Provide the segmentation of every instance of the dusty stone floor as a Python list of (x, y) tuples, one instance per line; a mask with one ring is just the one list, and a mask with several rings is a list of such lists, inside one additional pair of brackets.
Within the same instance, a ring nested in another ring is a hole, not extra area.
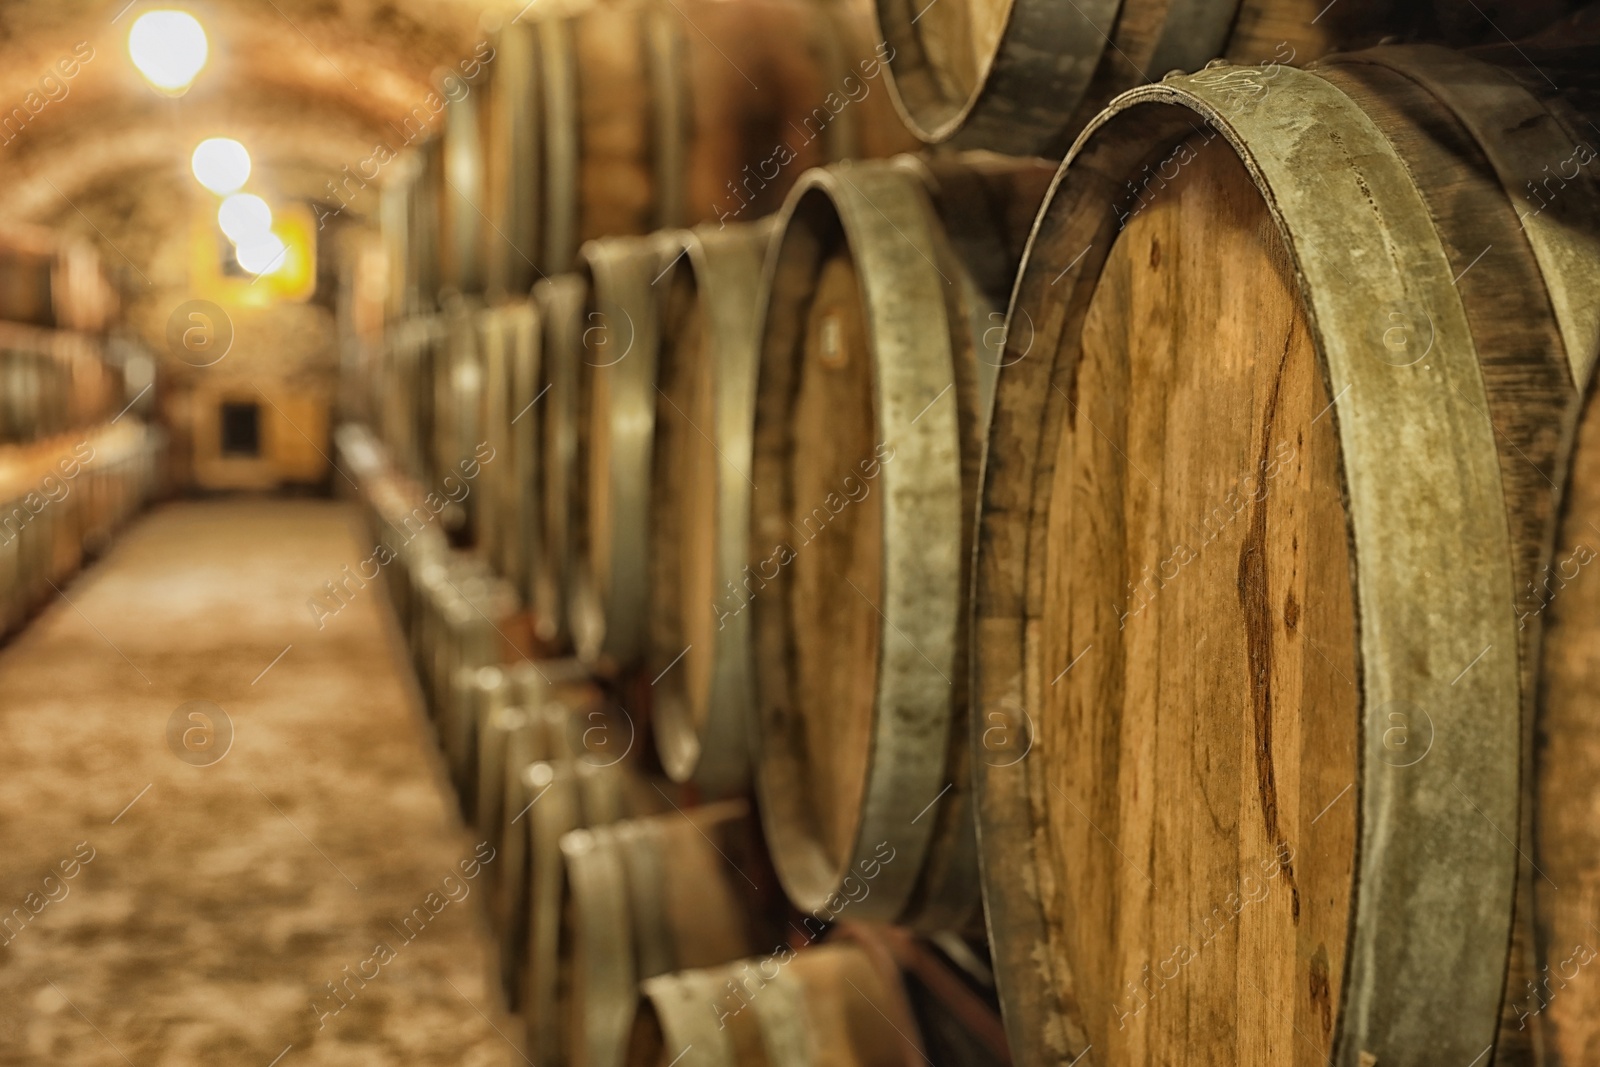
[[(233, 500), (165, 505), (138, 521), (100, 561), (0, 653), (0, 1065), (187, 1067), (194, 1065), (497, 1065), (525, 1062), (500, 1035), (513, 1033), (490, 983), (491, 951), (471, 867), (475, 846), (450, 807), (389, 608), (374, 585), (318, 630), (305, 601), (323, 583), (372, 553), (349, 506), (317, 501)], [(220, 705), (233, 724), (232, 746), (214, 763), (224, 731), (182, 716), (169, 746), (169, 720), (179, 706), (196, 699)], [(401, 920), (422, 908), (405, 933)], [(329, 990), (338, 981), (345, 1007)]]

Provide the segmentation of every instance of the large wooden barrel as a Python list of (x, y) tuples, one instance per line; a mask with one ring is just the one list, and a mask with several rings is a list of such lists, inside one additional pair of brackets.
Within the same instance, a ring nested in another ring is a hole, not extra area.
[(658, 234), (639, 237), (607, 238), (587, 243), (580, 254), (580, 272), (587, 280), (582, 332), (575, 338), (579, 398), (578, 475), (569, 504), (569, 526), (578, 543), (569, 614), (576, 651), (582, 659), (612, 667), (629, 667), (641, 656), (646, 629), (653, 432), (656, 398), (660, 287), (657, 281), (682, 247), (676, 235)]
[(1019, 1064), (1184, 1062), (1239, 1065), (1481, 1062), (1496, 1042), (1517, 882), (1520, 755), (1529, 630), (1518, 631), (1514, 592), (1545, 560), (1563, 425), (1596, 357), (1596, 311), (1576, 294), (1599, 261), (1593, 180), (1575, 181), (1540, 215), (1524, 197), (1525, 159), (1567, 160), (1580, 138), (1567, 119), (1497, 70), (1434, 47), (1352, 53), (1313, 72), (1220, 65), (1126, 93), (1078, 140), (1039, 219), (1013, 300), (985, 467), (977, 548), (973, 747), (989, 926), (1012, 1050)]
[(906, 157), (893, 162), (852, 164), (809, 172), (791, 196), (771, 260), (754, 423), (751, 570), (729, 609), (751, 614), (759, 722), (758, 786), (764, 823), (784, 888), (803, 911), (833, 910), (843, 889), (866, 878), (871, 892), (850, 907), (865, 918), (937, 926), (959, 923), (977, 904), (976, 849), (967, 799), (965, 626), (973, 506), (985, 396), (996, 369), (1002, 307), (1028, 225), (1050, 173), (1043, 165), (995, 158), (927, 164)]
[(532, 294), (539, 322), (540, 365), (538, 403), (531, 409), (537, 450), (536, 525), (540, 548), (532, 563), (532, 605), (536, 635), (553, 650), (562, 651), (571, 646), (571, 629), (568, 615), (579, 542), (574, 529), (573, 499), (581, 480), (578, 468), (580, 431), (579, 356), (584, 331), (585, 281), (577, 275), (560, 275), (536, 283)]
[(583, 242), (605, 236), (640, 234), (716, 219), (749, 221), (776, 208), (797, 177), (810, 166), (848, 157), (889, 155), (912, 145), (883, 89), (863, 5), (778, 0), (647, 0), (637, 3), (596, 3), (569, 17), (539, 19), (540, 126), (544, 134), (541, 177), (542, 271), (566, 271)]
[(655, 284), (663, 291), (650, 509), (651, 521), (648, 621), (645, 669), (653, 681), (652, 727), (662, 764), (672, 779), (692, 782), (712, 796), (742, 790), (749, 778), (749, 740), (745, 726), (751, 702), (749, 615), (737, 610), (749, 560), (750, 472), (763, 261), (776, 230), (772, 222), (717, 227), (704, 225), (684, 234), (683, 250), (670, 272)]
[(891, 89), (905, 122), (923, 140), (1021, 154), (1057, 155), (1113, 95), (1176, 70), (1192, 71), (1218, 56), (1243, 65), (1306, 64), (1336, 49), (1369, 46), (1390, 35), (1419, 33), (1470, 41), (1498, 24), (1510, 33), (1529, 32), (1562, 13), (1564, 0), (1539, 0), (1500, 11), (1442, 1), (1432, 5), (1391, 0), (1203, 0), (1084, 0), (1063, 4), (1048, 0), (974, 0), (930, 5), (919, 0), (875, 0), (888, 51)]
[(783, 941), (755, 912), (763, 873), (752, 859), (753, 828), (747, 802), (736, 800), (570, 832), (561, 841), (569, 895), (569, 934), (560, 947), (560, 965), (570, 990), (564, 1019), (569, 1064), (585, 1067), (622, 1067), (641, 980), (660, 974), (732, 962)]
[(872, 941), (837, 938), (815, 948), (794, 951), (785, 946), (771, 955), (717, 967), (664, 975), (641, 982), (639, 1003), (625, 1061), (626, 1067), (735, 1067), (746, 1064), (782, 1064), (786, 1067), (913, 1067), (928, 1064), (912, 1013), (889, 954)]

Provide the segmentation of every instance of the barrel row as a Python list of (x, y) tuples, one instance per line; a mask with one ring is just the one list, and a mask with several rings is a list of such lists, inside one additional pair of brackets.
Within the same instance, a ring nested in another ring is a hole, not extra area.
[(0, 321), (49, 329), (94, 334), (102, 333), (112, 322), (118, 310), (118, 296), (103, 267), (97, 250), (92, 241), (41, 228), (10, 224), (0, 230)]
[(1569, 0), (1537, 0), (1485, 13), (1450, 2), (1271, 0), (1104, 0), (1064, 5), (1048, 0), (975, 0), (929, 5), (911, 0), (811, 3), (800, 0), (591, 0), (530, 6), (496, 28), (441, 86), (439, 131), (428, 137), (432, 113), (409, 116), (404, 128), (421, 143), (386, 205), (397, 314), (418, 314), (452, 291), (521, 297), (540, 278), (569, 269), (584, 240), (760, 216), (772, 212), (804, 169), (844, 158), (884, 158), (916, 142), (1057, 159), (1113, 96), (1175, 70), (1194, 70), (1217, 56), (1239, 64), (1301, 67), (1330, 53), (1400, 38), (1466, 47), (1546, 31), (1575, 5)]
[[(1302, 69), (1221, 63), (1129, 92), (1092, 120), (1056, 174), (1024, 160), (974, 156), (841, 165), (804, 174), (776, 222), (587, 242), (574, 273), (539, 283), (520, 315), (529, 315), (531, 488), (493, 536), (524, 545), (532, 626), (603, 674), (651, 681), (641, 704), (667, 774), (716, 794), (754, 789), (779, 881), (802, 911), (835, 896), (880, 844), (893, 849), (859, 917), (934, 931), (971, 930), (981, 896), (1015, 1062), (1327, 1062), (1587, 1062), (1599, 1014), (1580, 981), (1593, 847), (1586, 684), (1590, 381), (1600, 339), (1592, 285), (1600, 260), (1600, 211), (1583, 103), (1535, 77), (1431, 46), (1385, 46)], [(1581, 82), (1582, 62), (1551, 48), (1540, 67)], [(637, 1037), (658, 1055), (659, 1011)]]
[(421, 140), (404, 180), (385, 193), (397, 313), (414, 314), (442, 305), (441, 293), (525, 296), (536, 280), (571, 268), (580, 245), (591, 238), (692, 225), (703, 220), (750, 220), (773, 212), (801, 172), (834, 159), (887, 156), (912, 146), (883, 85), (885, 53), (865, 3), (812, 3), (807, 0), (603, 0), (586, 4), (533, 6), (497, 28), (481, 46), (473, 79), (451, 75), (438, 134)]
[(109, 545), (114, 533), (161, 490), (162, 435), (130, 418), (116, 425), (100, 425), (82, 433), (57, 436), (22, 445), (0, 446), (0, 637), (12, 635), (39, 609), (58, 598), (57, 589)]
[(104, 361), (101, 340), (86, 334), (58, 331), (0, 321), (0, 444), (24, 443), (78, 429), (86, 429), (115, 416), (124, 402), (121, 375)]
[[(522, 1025), (518, 1037), (523, 1054), (542, 1063), (606, 1067), (670, 1061), (686, 1051), (681, 1043), (663, 1058), (664, 1044), (721, 1021), (733, 1037), (703, 1044), (689, 1059), (719, 1067), (738, 1063), (759, 1042), (797, 1064), (906, 1065), (927, 1055), (922, 1028), (940, 1025), (938, 1001), (925, 990), (959, 985), (952, 967), (921, 946), (898, 942), (890, 953), (880, 935), (831, 925), (851, 903), (842, 897), (808, 915), (784, 901), (751, 806), (742, 797), (695, 806), (693, 793), (658, 775), (640, 756), (639, 724), (617, 711), (576, 659), (508, 660), (484, 630), (429, 624), (416, 640), (419, 646), (451, 649), (420, 658), (419, 675), (454, 679), (444, 691), (429, 688), (428, 699), (445, 763), (474, 834), (496, 845), (496, 858), (486, 866), (487, 917), (497, 939), (505, 997)], [(348, 426), (338, 435), (342, 466), (353, 473), (379, 542), (405, 515), (396, 506), (411, 498), (376, 440)], [(428, 617), (446, 575), (470, 601), (485, 572), (439, 538), (415, 538), (395, 556), (402, 567), (431, 568), (427, 577), (394, 580), (390, 589), (412, 599), (401, 611)], [(824, 1033), (842, 1019), (857, 1019), (847, 1030)]]

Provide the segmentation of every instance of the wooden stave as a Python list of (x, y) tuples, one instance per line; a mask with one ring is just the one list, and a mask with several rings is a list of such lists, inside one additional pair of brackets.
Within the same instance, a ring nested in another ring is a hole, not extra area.
[[(573, 831), (562, 838), (561, 847), (572, 896), (574, 938), (562, 946), (562, 965), (569, 973), (575, 989), (565, 1024), (573, 1036), (573, 1061), (591, 1067), (620, 1067), (632, 1022), (639, 980), (692, 966), (684, 948), (710, 930), (715, 937), (738, 946), (721, 952), (696, 951), (695, 957), (718, 957), (707, 962), (729, 962), (758, 949), (741, 906), (741, 889), (718, 842), (741, 831), (750, 814), (746, 802), (737, 800)], [(676, 927), (666, 897), (707, 892), (721, 898), (707, 905), (695, 928)]]
[(580, 423), (577, 355), (582, 331), (586, 284), (578, 275), (562, 275), (536, 283), (532, 296), (540, 319), (541, 387), (538, 460), (539, 471), (537, 512), (541, 553), (533, 561), (531, 582), (536, 631), (541, 640), (559, 650), (572, 644), (568, 606), (572, 595), (571, 582), (576, 569), (577, 526), (582, 514), (574, 508), (580, 467)]
[[(783, 218), (783, 232), (769, 254), (764, 285), (767, 295), (757, 396), (754, 481), (783, 485), (788, 413), (803, 331), (796, 328), (821, 262), (815, 227), (842, 226), (842, 241), (861, 262), (861, 300), (874, 327), (871, 345), (888, 347), (872, 354), (878, 437), (916, 458), (883, 467), (885, 501), (915, 486), (916, 501), (893, 503), (901, 514), (891, 538), (910, 546), (890, 609), (879, 611), (914, 650), (893, 661), (880, 652), (877, 698), (875, 755), (856, 825), (854, 853), (836, 867), (811, 832), (796, 783), (803, 777), (788, 737), (800, 718), (787, 705), (789, 636), (783, 617), (785, 596), (752, 598), (757, 699), (755, 769), (763, 820), (784, 889), (801, 910), (825, 909), (854, 867), (872, 863), (871, 848), (891, 844), (896, 863), (886, 864), (858, 915), (936, 928), (958, 925), (976, 900), (976, 841), (964, 787), (950, 790), (946, 774), (963, 775), (965, 696), (951, 697), (949, 677), (963, 677), (962, 605), (966, 586), (963, 521), (975, 484), (974, 381), (957, 344), (983, 345), (945, 284), (947, 274), (961, 278), (964, 297), (978, 302), (984, 286), (974, 282), (940, 218), (961, 211), (959, 197), (942, 206), (939, 187), (977, 178), (961, 161), (932, 164), (901, 158), (890, 162), (841, 165), (809, 172), (791, 193)], [(750, 534), (752, 544), (779, 543), (787, 530), (782, 504), (755, 497)], [(919, 537), (928, 529), (953, 532), (942, 547)], [(882, 397), (894, 396), (893, 427), (884, 426)], [(1003, 161), (1014, 177), (1033, 169), (1026, 161)], [(957, 402), (932, 403), (959, 382)], [(804, 222), (807, 212), (826, 221)], [(935, 818), (920, 819), (934, 805)]]
[[(691, 278), (709, 326), (710, 365), (701, 369), (713, 382), (715, 413), (711, 431), (720, 460), (716, 476), (717, 515), (713, 521), (716, 581), (736, 582), (748, 553), (749, 478), (762, 263), (776, 233), (772, 223), (757, 223), (724, 231), (705, 225), (683, 234), (684, 252), (661, 283), (668, 293)], [(749, 741), (745, 721), (751, 701), (749, 620), (741, 613), (719, 626), (713, 648), (695, 653), (679, 648), (679, 629), (670, 621), (680, 596), (663, 597), (661, 570), (678, 566), (664, 530), (681, 531), (684, 524), (667, 521), (673, 502), (660, 492), (668, 480), (661, 469), (675, 461), (666, 451), (668, 418), (686, 417), (665, 391), (656, 412), (652, 514), (658, 517), (652, 539), (651, 624), (646, 670), (659, 681), (680, 654), (710, 656), (710, 684), (701, 701), (680, 694), (674, 675), (652, 701), (652, 724), (659, 759), (673, 781), (692, 782), (709, 795), (727, 795), (742, 790), (749, 781)], [(662, 340), (661, 360), (676, 358), (677, 344)], [(658, 377), (669, 383), (673, 368), (663, 362)], [(720, 586), (706, 592), (715, 599)]]
[[(639, 237), (603, 238), (587, 243), (579, 255), (588, 293), (583, 320), (587, 324), (576, 345), (580, 424), (577, 496), (581, 498), (576, 527), (579, 543), (567, 612), (578, 657), (588, 662), (613, 667), (632, 666), (643, 650), (648, 583), (649, 511), (659, 327), (658, 291), (652, 284), (677, 252), (671, 235), (656, 234)], [(628, 326), (623, 354), (614, 356), (606, 346), (622, 335), (619, 322)]]
[[(1069, 977), (1049, 978), (1048, 953), (1030, 960), (1026, 944), (1042, 947), (1049, 943), (1036, 899), (1037, 869), (1026, 830), (1016, 830), (1028, 821), (1026, 782), (1005, 787), (1002, 795), (992, 776), (981, 788), (980, 832), (987, 857), (1007, 855), (1023, 865), (1021, 878), (1014, 863), (1006, 872), (986, 870), (986, 900), (990, 930), (995, 935), (996, 967), (1008, 1013), (1008, 1029), (1019, 1064), (1056, 1062), (1066, 1049), (1083, 1049), (1085, 1038), (1073, 1021)], [(1021, 605), (1037, 597), (1001, 573), (1003, 565), (1040, 550), (1038, 546), (1007, 531), (1006, 511), (1024, 515), (1029, 507), (1027, 482), (1038, 477), (1031, 436), (1007, 436), (997, 427), (991, 439), (987, 462), (979, 584), (979, 685), (989, 719), (1023, 740), (999, 746), (1003, 751), (1025, 750), (1031, 726), (1017, 714), (1024, 705), (1018, 698), (1025, 656), (1006, 649), (1020, 646), (1015, 619), (1022, 614)], [(1165, 83), (1126, 94), (1080, 137), (1057, 179), (1051, 202), (1071, 191), (1078, 173), (1085, 186), (1096, 180), (1106, 182), (1102, 193), (1110, 198), (1120, 173), (1133, 173), (1131, 165), (1119, 171), (1119, 157), (1136, 160), (1137, 131), (1131, 139), (1116, 125), (1123, 114), (1142, 110), (1149, 118), (1153, 104), (1187, 103), (1199, 116), (1218, 124), (1238, 152), (1240, 137), (1220, 120), (1229, 110), (1226, 92), (1216, 93), (1209, 107), (1193, 83), (1209, 76), (1215, 85), (1232, 76), (1237, 86), (1242, 67), (1183, 78), (1168, 78)], [(1094, 231), (1087, 223), (1072, 230), (1046, 209), (1035, 232), (1029, 257), (1053, 254), (1070, 235), (1074, 250)], [(1476, 1034), (1485, 1030), (1487, 989), (1495, 985), (1478, 962), (1476, 1010), (1457, 1010), (1438, 1029), (1458, 1039), (1462, 1016), (1472, 1016)], [(1010, 373), (1008, 419), (1013, 427), (1042, 422), (1048, 417), (1040, 404), (1027, 411), (1019, 404), (1021, 375)], [(1028, 290), (1026, 273), (1012, 299), (1013, 321), (1020, 306), (1037, 306), (1038, 283)], [(997, 749), (975, 721), (972, 742), (980, 764)], [(1349, 1062), (1355, 1062), (1355, 1028), (1347, 1019), (1342, 1044)], [(1160, 146), (1181, 140), (1187, 129), (1165, 130), (1166, 142), (1154, 133), (1143, 143)], [(1500, 808), (1506, 807), (1506, 767), (1517, 765), (1512, 757), (1498, 767)], [(1287, 235), (1293, 227), (1275, 207), (1280, 229)], [(1048, 381), (1048, 372), (1034, 369), (1029, 380)], [(1061, 992), (1029, 991), (1028, 985), (1053, 986)], [(1252, 173), (1260, 184), (1260, 168), (1246, 155)], [(1507, 701), (1500, 701), (1500, 719), (1506, 719)], [(1464, 1058), (1486, 1050), (1487, 1039)], [(1479, 616), (1492, 619), (1493, 612), (1480, 607)], [(1503, 752), (1510, 738), (1502, 737), (1499, 743)], [(1499, 730), (1507, 734), (1510, 728), (1502, 721)], [(1086, 274), (1098, 266), (1091, 258)], [(1419, 1017), (1437, 1018), (1424, 1009)], [(1244, 72), (1245, 78), (1253, 78), (1260, 72)], [(1513, 643), (1500, 639), (1497, 646)]]

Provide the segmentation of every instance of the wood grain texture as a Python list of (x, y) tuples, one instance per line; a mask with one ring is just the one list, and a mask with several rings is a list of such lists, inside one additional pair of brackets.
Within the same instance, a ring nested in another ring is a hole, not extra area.
[(1044, 663), (1055, 665), (1039, 712), (1044, 723), (1034, 755), (1047, 770), (1043, 802), (1057, 871), (1062, 938), (1082, 984), (1087, 1033), (1103, 1063), (1155, 1064), (1188, 1047), (1188, 1062), (1210, 1064), (1323, 1063), (1331, 1053), (1354, 860), (1357, 764), (1355, 632), (1333, 423), (1316, 417), (1328, 404), (1288, 262), (1272, 221), (1237, 157), (1221, 146), (1198, 146), (1181, 184), (1130, 223), (1116, 239), (1087, 313), (1070, 430), (1059, 439), (1045, 547)]

